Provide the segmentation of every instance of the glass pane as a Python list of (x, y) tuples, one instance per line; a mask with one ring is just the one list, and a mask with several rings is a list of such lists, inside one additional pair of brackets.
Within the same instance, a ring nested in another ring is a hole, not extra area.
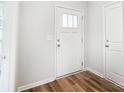
[(77, 16), (73, 16), (73, 27), (76, 28), (77, 28), (78, 23), (78, 19)]
[(2, 15), (2, 9), (0, 5), (0, 18)]
[(2, 17), (0, 17), (0, 28), (2, 28), (3, 24)]
[(0, 40), (0, 57), (2, 54), (2, 42)]
[(2, 45), (3, 33), (3, 6), (0, 2), (0, 57), (2, 54)]
[(62, 19), (63, 23), (63, 27), (67, 27), (67, 21), (68, 17), (67, 19), (67, 14), (63, 14), (63, 18)]
[(2, 36), (3, 29), (3, 10), (1, 2), (0, 5), (0, 42), (2, 39), (3, 34)]
[(2, 32), (4, 31), (0, 30), (0, 42), (3, 38), (3, 33)]
[(72, 27), (72, 15), (68, 15), (68, 27)]
[(3, 5), (4, 4), (0, 3), (0, 16), (4, 15), (3, 14)]

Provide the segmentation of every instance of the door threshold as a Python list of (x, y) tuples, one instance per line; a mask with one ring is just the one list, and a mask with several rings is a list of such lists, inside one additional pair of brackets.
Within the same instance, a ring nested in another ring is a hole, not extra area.
[(83, 70), (78, 70), (80, 71), (77, 71), (67, 74), (57, 77), (56, 76), (56, 80), (59, 79), (70, 76), (78, 73), (83, 72)]

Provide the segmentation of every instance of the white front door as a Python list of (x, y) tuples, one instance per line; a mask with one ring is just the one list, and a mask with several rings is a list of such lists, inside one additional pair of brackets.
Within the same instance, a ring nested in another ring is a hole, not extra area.
[(106, 48), (106, 77), (119, 84), (123, 86), (124, 86), (124, 48), (123, 43), (124, 45), (124, 40), (123, 35), (124, 35), (123, 31), (124, 33), (123, 25), (124, 27), (123, 20), (124, 22), (123, 17), (123, 3), (121, 2), (117, 2), (106, 6), (105, 9), (105, 22), (106, 38), (106, 46), (105, 44)]
[(73, 72), (78, 71), (82, 69), (82, 64), (83, 58), (82, 49), (83, 49), (82, 45), (83, 45), (81, 41), (82, 37), (81, 28), (81, 23), (82, 19), (81, 16), (81, 12), (75, 10), (63, 8), (61, 7), (56, 7), (56, 35), (57, 41), (56, 39), (57, 56), (57, 77), (68, 74)]

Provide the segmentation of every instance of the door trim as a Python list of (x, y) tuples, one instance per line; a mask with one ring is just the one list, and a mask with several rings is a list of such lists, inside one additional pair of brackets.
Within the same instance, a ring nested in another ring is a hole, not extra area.
[[(103, 74), (104, 78), (106, 78), (107, 80), (106, 73), (106, 50), (105, 46), (106, 40), (106, 32), (105, 28), (106, 30), (105, 23), (106, 25), (105, 20), (105, 7), (110, 6), (108, 5), (112, 5), (116, 3), (120, 3), (121, 2), (123, 5), (124, 6), (124, 3), (120, 1), (112, 1), (114, 2), (107, 3), (103, 5), (102, 9), (103, 7), (102, 11), (103, 10), (102, 18), (103, 18), (102, 22), (103, 20), (102, 24), (103, 22)], [(122, 11), (124, 11), (124, 7), (123, 9)], [(122, 19), (124, 20), (124, 18)], [(123, 13), (124, 15), (124, 12)], [(123, 21), (123, 22), (124, 22), (124, 21)]]
[[(18, 34), (18, 18), (19, 6), (19, 2), (6, 2), (2, 1), (2, 2), (4, 5), (3, 12), (4, 12), (3, 16), (4, 14), (4, 23), (6, 23), (2, 25), (4, 26), (3, 29), (5, 31), (5, 35), (7, 46), (8, 44), (7, 48), (8, 52), (6, 54), (5, 52), (6, 60), (6, 64), (8, 68), (6, 69), (8, 73), (7, 74), (8, 78), (7, 76), (8, 81), (6, 82), (9, 83), (5, 86), (7, 86), (7, 89), (2, 91), (7, 91), (12, 92), (16, 91), (17, 86), (16, 81), (17, 77), (16, 79), (17, 73), (16, 74), (17, 68), (17, 54), (18, 50), (17, 52), (18, 48), (17, 50), (18, 46), (17, 48)], [(13, 24), (11, 24), (11, 22), (13, 19)], [(13, 11), (13, 13), (9, 13), (12, 11)], [(12, 16), (14, 17), (11, 17)]]
[(54, 36), (55, 40), (54, 38), (55, 41), (54, 41), (55, 55), (55, 66), (54, 73), (55, 71), (54, 76), (56, 80), (57, 78), (57, 45), (56, 47), (57, 39), (57, 33), (56, 35), (57, 31), (56, 27), (57, 27), (56, 23), (57, 19), (55, 18), (57, 18), (56, 13), (57, 15), (57, 9), (58, 7), (68, 9), (74, 10), (80, 12), (81, 12), (81, 16), (83, 16), (83, 20), (81, 24), (81, 31), (83, 31), (82, 33), (83, 35), (82, 34), (83, 44), (83, 57), (82, 55), (83, 60), (83, 64), (82, 69), (84, 69), (84, 30), (85, 30), (84, 27), (84, 8), (82, 12), (81, 10), (75, 8), (69, 7), (63, 5), (57, 4), (56, 3), (54, 7), (55, 13), (55, 17), (54, 15), (55, 19), (54, 17), (55, 23), (55, 31)]

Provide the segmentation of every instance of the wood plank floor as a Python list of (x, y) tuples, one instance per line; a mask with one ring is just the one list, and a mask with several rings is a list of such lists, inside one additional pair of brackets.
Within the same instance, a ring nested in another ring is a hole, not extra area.
[(124, 92), (124, 89), (123, 89), (108, 81), (103, 78), (100, 77), (88, 71), (86, 71), (76, 74), (66, 77), (62, 78), (46, 84), (33, 88), (23, 91), (21, 92)]

